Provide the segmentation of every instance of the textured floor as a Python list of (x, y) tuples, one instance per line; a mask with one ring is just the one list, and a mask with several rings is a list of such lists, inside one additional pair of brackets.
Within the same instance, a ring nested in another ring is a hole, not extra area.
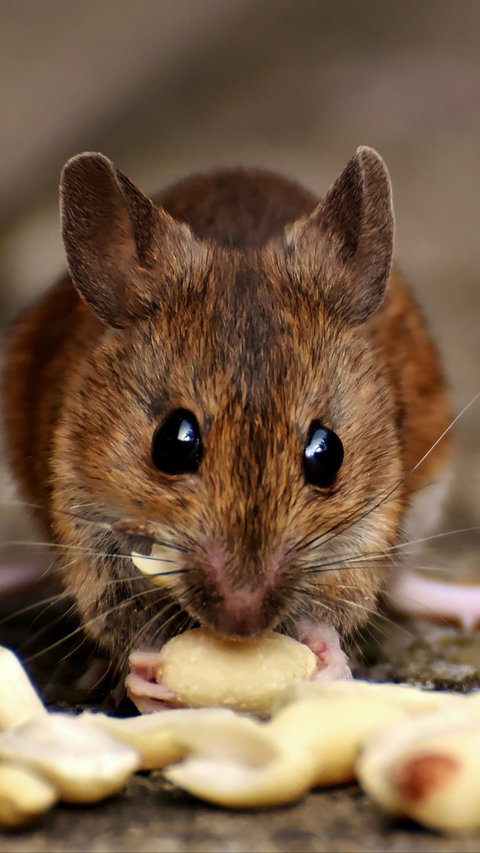
[[(135, 850), (139, 853), (213, 851), (275, 853), (322, 851), (478, 851), (480, 843), (480, 834), (462, 839), (449, 839), (423, 830), (407, 822), (393, 823), (380, 813), (354, 785), (335, 790), (312, 793), (293, 806), (257, 812), (229, 812), (199, 802), (164, 783), (161, 774), (145, 774), (132, 780), (123, 795), (91, 808), (60, 806), (49, 813), (39, 827), (25, 832), (0, 834), (0, 851), (98, 851), (104, 853)], [(355, 675), (378, 681), (406, 682), (432, 689), (465, 692), (480, 688), (480, 633), (465, 633), (451, 626), (430, 625), (424, 622), (399, 622), (395, 624), (380, 619), (372, 629), (372, 639), (362, 645), (362, 657), (356, 652)], [(6, 618), (6, 609), (0, 616), (3, 641), (20, 651), (45, 698), (53, 708), (80, 710), (87, 706), (128, 714), (134, 711), (127, 701), (113, 703), (111, 691), (99, 685), (93, 695), (73, 686), (83, 671), (91, 651), (87, 642), (79, 645), (77, 636), (53, 649), (49, 646), (75, 629), (75, 622), (62, 615), (64, 608), (42, 608), (11, 619)]]
[[(48, 814), (38, 828), (24, 832), (0, 835), (0, 850), (24, 853), (39, 851), (92, 851), (99, 853), (134, 850), (138, 853), (194, 853), (202, 851), (237, 853), (286, 853), (290, 851), (394, 851), (479, 851), (480, 836), (450, 839), (423, 830), (408, 822), (391, 824), (354, 785), (335, 790), (312, 793), (292, 806), (258, 812), (230, 812), (199, 802), (164, 783), (160, 774), (145, 774), (132, 780), (122, 795), (93, 808), (59, 806)], [(357, 662), (357, 674), (376, 680), (408, 681), (428, 688), (467, 691), (479, 688), (480, 634), (468, 635), (447, 626), (442, 628), (420, 623), (404, 623), (390, 629), (388, 640), (364, 649), (369, 659)], [(70, 687), (86, 659), (79, 652), (59, 663), (58, 649), (33, 660), (29, 664), (32, 673), (43, 686), (46, 697), (58, 707), (79, 709), (95, 698), (95, 706), (109, 708), (111, 700), (99, 690), (93, 698)], [(21, 647), (28, 657), (29, 651), (28, 635), (56, 621), (43, 616), (32, 629), (31, 618), (3, 624), (6, 642)], [(42, 637), (45, 647), (58, 633), (58, 628), (50, 627)], [(125, 703), (119, 710), (123, 713), (132, 712)], [(73, 643), (63, 648), (64, 653), (77, 644)]]
[(96, 853), (117, 853), (208, 853), (302, 853), (349, 853), (355, 851), (395, 852), (422, 851), (433, 853), (478, 853), (480, 839), (447, 839), (423, 832), (410, 825), (390, 826), (355, 788), (327, 793), (315, 793), (290, 808), (253, 813), (239, 813), (221, 812), (212, 807), (202, 806), (185, 796), (165, 791), (160, 781), (139, 778), (132, 783), (123, 797), (94, 809), (63, 807), (49, 817), (42, 828), (29, 834), (5, 839), (1, 849), (13, 853), (68, 853), (82, 853), (86, 850)]

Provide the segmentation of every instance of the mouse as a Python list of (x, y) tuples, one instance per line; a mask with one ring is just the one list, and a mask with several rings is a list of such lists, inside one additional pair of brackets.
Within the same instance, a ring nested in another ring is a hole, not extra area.
[[(72, 157), (63, 168), (60, 185), (61, 224), (68, 270), (16, 323), (9, 338), (4, 375), (5, 428), (10, 463), (23, 500), (35, 507), (36, 520), (59, 550), (58, 568), (63, 586), (73, 599), (86, 632), (120, 671), (133, 674), (149, 710), (168, 697), (152, 689), (155, 656), (170, 637), (197, 625), (239, 641), (277, 629), (309, 645), (319, 658), (318, 677), (349, 677), (346, 651), (350, 637), (370, 620), (388, 583), (399, 575), (398, 543), (429, 530), (442, 505), (452, 463), (451, 408), (436, 346), (407, 282), (393, 262), (394, 228), (391, 181), (385, 164), (375, 149), (359, 147), (322, 198), (285, 176), (256, 168), (232, 168), (187, 177), (149, 198), (102, 153), (88, 152)], [(149, 574), (140, 569), (150, 559)]]

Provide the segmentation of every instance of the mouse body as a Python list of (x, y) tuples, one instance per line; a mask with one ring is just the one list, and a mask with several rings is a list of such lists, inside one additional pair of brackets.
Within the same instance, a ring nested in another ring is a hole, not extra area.
[[(452, 452), (450, 434), (432, 448), (452, 420), (447, 393), (435, 346), (404, 278), (392, 267), (393, 221), (390, 180), (382, 159), (370, 148), (359, 148), (323, 199), (284, 177), (260, 170), (237, 169), (186, 178), (150, 200), (102, 154), (82, 154), (67, 162), (61, 180), (62, 227), (69, 271), (15, 325), (8, 348), (4, 384), (7, 441), (13, 470), (25, 500), (36, 505), (37, 518), (51, 540), (65, 547), (58, 560), (63, 586), (73, 597), (87, 631), (110, 658), (121, 666), (132, 651), (157, 649), (181, 629), (200, 624), (224, 636), (251, 637), (276, 627), (309, 644), (321, 657), (369, 620), (390, 573), (397, 571), (395, 547), (404, 538), (417, 501), (431, 510), (440, 504)], [(130, 554), (152, 554), (168, 581), (161, 587), (137, 568)]]

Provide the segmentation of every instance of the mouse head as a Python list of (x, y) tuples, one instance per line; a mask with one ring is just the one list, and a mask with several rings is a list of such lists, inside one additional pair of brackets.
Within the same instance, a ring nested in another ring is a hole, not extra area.
[[(57, 510), (79, 506), (89, 517), (110, 524), (110, 531), (58, 515), (57, 536), (73, 546), (86, 545), (99, 554), (69, 568), (66, 582), (102, 643), (120, 647), (155, 643), (194, 620), (229, 635), (253, 635), (281, 623), (293, 634), (301, 617), (327, 621), (346, 633), (366, 619), (380, 582), (383, 564), (376, 556), (396, 539), (402, 506), (397, 492), (386, 498), (402, 474), (393, 400), (388, 378), (371, 345), (369, 329), (385, 293), (391, 264), (393, 229), (390, 182), (381, 158), (370, 149), (360, 148), (324, 198), (300, 220), (288, 223), (261, 247), (231, 249), (214, 239), (200, 240), (191, 229), (148, 199), (101, 154), (82, 154), (65, 165), (61, 187), (63, 234), (71, 277), (88, 310), (101, 321), (88, 351), (78, 341), (81, 363), (70, 388), (57, 438), (54, 500)], [(159, 571), (171, 571), (164, 591), (141, 575), (128, 557), (132, 550), (148, 553), (155, 540)]]

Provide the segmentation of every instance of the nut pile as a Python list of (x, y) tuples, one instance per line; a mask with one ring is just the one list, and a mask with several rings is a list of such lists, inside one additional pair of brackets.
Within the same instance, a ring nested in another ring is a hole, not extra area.
[(18, 659), (8, 649), (0, 649), (0, 672), (3, 688), (0, 698), (0, 826), (11, 828), (30, 824), (59, 801), (93, 803), (120, 791), (135, 771), (165, 768), (164, 775), (170, 782), (207, 801), (230, 808), (251, 808), (284, 804), (296, 800), (313, 787), (329, 786), (357, 779), (374, 802), (391, 815), (412, 817), (424, 825), (442, 831), (463, 831), (480, 827), (480, 788), (478, 784), (478, 765), (480, 750), (480, 692), (466, 696), (427, 692), (409, 686), (372, 684), (359, 681), (301, 681), (283, 691), (268, 722), (223, 707), (167, 710), (122, 720), (99, 713), (69, 714), (47, 713)]

